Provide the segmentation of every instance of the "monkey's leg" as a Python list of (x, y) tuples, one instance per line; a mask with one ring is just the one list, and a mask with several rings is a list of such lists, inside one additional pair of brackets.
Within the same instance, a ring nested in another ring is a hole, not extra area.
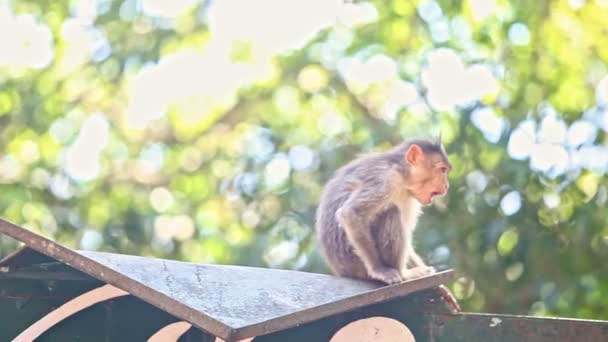
[(433, 269), (425, 265), (416, 265), (408, 269), (408, 261), (413, 253), (418, 260), (423, 261), (414, 251), (411, 242), (411, 232), (413, 225), (411, 220), (405, 221), (408, 225), (404, 225), (404, 221), (401, 216), (400, 211), (397, 207), (393, 206), (377, 216), (372, 225), (373, 234), (383, 263), (388, 266), (393, 267), (399, 270), (403, 281), (430, 274), (432, 273)]
[(404, 242), (405, 240), (404, 233), (399, 217), (399, 211), (396, 206), (391, 206), (376, 217), (371, 225), (372, 234), (375, 238), (375, 242), (383, 264), (400, 270), (406, 268), (407, 252)]
[(423, 260), (415, 251), (411, 245), (411, 242), (409, 242), (410, 246), (409, 250), (410, 250), (408, 261), (408, 265), (413, 268), (422, 267), (428, 267), (432, 269), (434, 269), (433, 267), (429, 266), (427, 266), (425, 262)]
[(411, 246), (411, 242), (406, 242), (410, 245), (408, 246), (409, 252), (407, 256), (407, 264), (412, 266), (409, 268), (404, 268), (401, 271), (403, 280), (408, 280), (435, 273), (435, 269), (431, 266), (427, 266), (419, 255), (414, 251), (413, 246)]
[[(360, 197), (370, 201), (368, 197), (357, 192), (352, 194), (342, 207), (337, 211), (336, 216), (338, 223), (342, 226), (349, 241), (352, 245), (356, 254), (359, 256), (365, 267), (370, 278), (390, 284), (396, 283), (402, 281), (399, 270), (384, 265), (381, 260), (372, 235), (370, 223), (366, 217), (374, 216), (369, 212), (374, 209), (369, 207), (369, 203), (361, 203)], [(364, 207), (369, 210), (363, 210)]]

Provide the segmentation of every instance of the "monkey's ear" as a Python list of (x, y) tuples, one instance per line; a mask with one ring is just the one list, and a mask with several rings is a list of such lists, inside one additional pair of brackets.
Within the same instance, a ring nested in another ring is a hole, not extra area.
[(420, 147), (416, 144), (411, 144), (406, 153), (405, 156), (406, 161), (410, 164), (414, 164), (418, 163), (421, 158), (422, 158), (424, 153)]

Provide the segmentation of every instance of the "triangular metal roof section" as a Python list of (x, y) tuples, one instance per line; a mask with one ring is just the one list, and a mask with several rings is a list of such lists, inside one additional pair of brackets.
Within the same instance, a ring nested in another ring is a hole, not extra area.
[(13, 252), (0, 259), (0, 267), (18, 267), (30, 265), (43, 262), (50, 260), (48, 256), (41, 254), (25, 245), (18, 248), (18, 249)]
[[(382, 302), (420, 290), (437, 286), (452, 278), (451, 270), (390, 286), (321, 274), (273, 269), (235, 266), (200, 264), (153, 258), (108, 253), (72, 250), (10, 222), (0, 219), (0, 232), (24, 243), (27, 247), (64, 263), (69, 266), (123, 290), (228, 342), (278, 331), (364, 306)], [(21, 249), (11, 257), (17, 257), (27, 249)]]

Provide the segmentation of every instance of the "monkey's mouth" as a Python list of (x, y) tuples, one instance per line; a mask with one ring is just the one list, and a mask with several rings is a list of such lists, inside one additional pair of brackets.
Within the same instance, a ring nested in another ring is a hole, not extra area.
[(433, 198), (437, 196), (441, 196), (442, 194), (441, 192), (435, 191), (431, 193), (431, 198)]

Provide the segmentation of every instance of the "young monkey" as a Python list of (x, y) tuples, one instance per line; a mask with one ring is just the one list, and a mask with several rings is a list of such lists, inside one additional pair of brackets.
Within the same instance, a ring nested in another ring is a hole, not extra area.
[(448, 174), (452, 167), (441, 143), (437, 143), (426, 140), (413, 140), (404, 143), (386, 152), (367, 155), (357, 159), (339, 169), (325, 186), (316, 215), (316, 228), (322, 253), (334, 273), (346, 277), (377, 280), (387, 284), (391, 284), (433, 273), (434, 269), (426, 265), (413, 248), (412, 237), (422, 206), (429, 205), (434, 197), (445, 195), (448, 189)]

